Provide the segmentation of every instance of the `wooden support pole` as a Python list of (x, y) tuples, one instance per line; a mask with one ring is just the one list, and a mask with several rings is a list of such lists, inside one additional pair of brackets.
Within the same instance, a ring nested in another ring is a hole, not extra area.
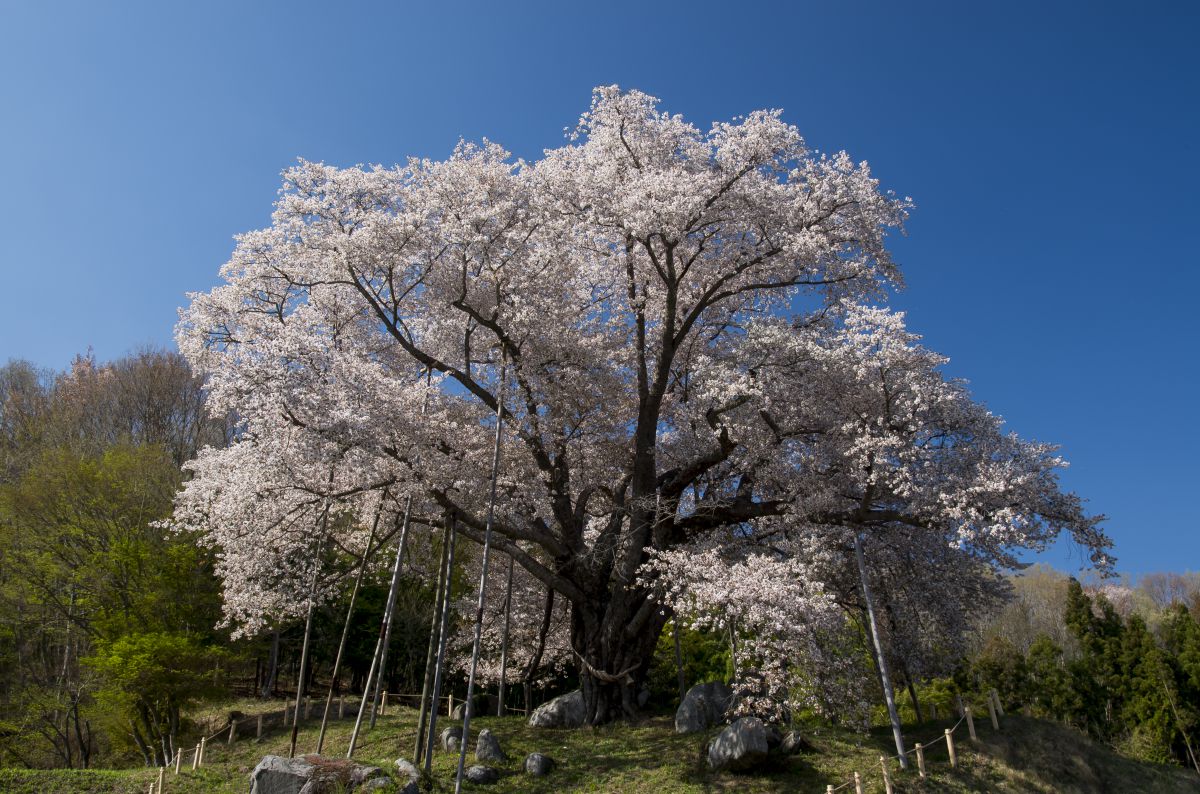
[(832, 784), (827, 784), (826, 793), (827, 794), (833, 794), (834, 790), (834, 788)]
[(454, 701), (453, 694), (449, 693), (447, 696), (447, 716), (451, 718), (452, 714)]
[(158, 768), (157, 787), (157, 791), (161, 794), (164, 790), (164, 786), (165, 782), (164, 778), (165, 774), (165, 766), (161, 766)]
[(949, 729), (945, 729), (945, 736), (950, 764), (952, 768), (957, 766), (957, 760), (952, 731)]
[(989, 715), (994, 730), (999, 731), (999, 724), (995, 704), (990, 694), (989, 693), (988, 702)]
[(917, 758), (919, 776), (923, 779), (927, 777), (923, 745), (918, 741), (915, 745), (915, 750)]
[(149, 785), (149, 791), (148, 789), (149, 794), (155, 794), (155, 784), (156, 783), (152, 782)]
[(382, 693), (380, 706), (379, 713), (380, 716), (385, 716), (388, 702), (388, 693), (385, 689)]
[(256, 738), (261, 738), (263, 733), (264, 717), (263, 713), (259, 713), (257, 717)]
[(854, 774), (855, 794), (864, 794), (863, 782), (860, 773), (856, 771)]
[(977, 741), (977, 736), (974, 723), (972, 711), (970, 705), (964, 706), (965, 716), (968, 726), (969, 734), (972, 741)]
[(886, 794), (894, 794), (894, 790), (889, 771), (886, 757), (880, 755), (880, 762), (885, 786)]
[(199, 766), (203, 767), (207, 738), (202, 736), (199, 748)]
[(229, 732), (227, 742), (227, 744), (232, 745), (234, 742), (236, 737), (237, 721), (236, 719), (231, 720)]
[(182, 751), (177, 748), (175, 755), (175, 767), (174, 771), (177, 776), (180, 772), (182, 757)]
[(195, 746), (193, 757), (192, 767), (191, 767), (193, 771), (197, 769), (199, 764), (200, 743)]
[(996, 709), (999, 716), (1003, 717), (1005, 715), (997, 690), (993, 689), (991, 691), (992, 697), (995, 703)]
[(345, 713), (345, 696), (339, 696), (338, 709), (338, 719), (344, 719)]

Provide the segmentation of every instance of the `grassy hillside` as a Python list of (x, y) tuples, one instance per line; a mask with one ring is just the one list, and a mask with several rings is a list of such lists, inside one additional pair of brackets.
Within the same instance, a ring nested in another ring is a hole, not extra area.
[[(806, 734), (815, 749), (800, 755), (778, 760), (750, 774), (710, 774), (704, 766), (702, 750), (706, 737), (675, 735), (670, 717), (654, 717), (637, 726), (615, 725), (593, 730), (557, 731), (530, 729), (520, 717), (474, 719), (471, 726), (492, 729), (511, 758), (498, 785), (469, 788), (501, 794), (567, 792), (748, 792), (822, 792), (850, 781), (856, 770), (864, 775), (867, 792), (883, 792), (878, 756), (889, 753), (890, 733), (883, 729), (867, 736), (813, 725)], [(927, 780), (893, 767), (897, 792), (1044, 792), (1050, 794), (1105, 792), (1192, 792), (1200, 790), (1200, 777), (1185, 770), (1126, 760), (1065, 727), (1010, 715), (996, 733), (986, 723), (979, 726), (979, 742), (968, 742), (964, 725), (958, 729), (959, 768), (949, 767), (944, 740), (933, 743), (926, 756), (930, 774)], [(180, 776), (168, 771), (165, 794), (192, 794), (247, 791), (247, 774), (264, 754), (287, 754), (287, 734), (278, 726), (258, 741), (253, 736), (253, 704), (236, 704), (251, 717), (249, 733), (230, 746), (221, 738), (210, 743), (202, 769), (190, 771), (190, 750)], [(39, 771), (0, 769), (0, 791), (16, 794), (130, 794), (147, 791), (157, 772), (149, 770)], [(356, 759), (389, 768), (397, 756), (410, 757), (415, 734), (415, 711), (398, 708), (361, 739)], [(560, 766), (545, 779), (529, 778), (520, 771), (524, 755), (535, 750), (552, 756)], [(455, 756), (439, 752), (434, 761), (434, 792), (452, 791)], [(327, 734), (325, 754), (340, 755), (346, 750), (352, 720), (336, 722)], [(929, 722), (906, 729), (909, 741), (938, 738), (948, 722)], [(299, 746), (304, 752), (315, 748), (318, 720), (313, 720), (301, 732)], [(217, 730), (224, 718), (214, 713), (207, 716), (209, 728)]]

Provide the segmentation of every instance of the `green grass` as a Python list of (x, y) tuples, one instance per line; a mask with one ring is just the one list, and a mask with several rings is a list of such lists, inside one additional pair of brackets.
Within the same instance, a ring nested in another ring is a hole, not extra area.
[[(866, 792), (883, 792), (879, 756), (891, 753), (891, 733), (884, 728), (866, 735), (813, 724), (803, 731), (815, 749), (799, 755), (775, 760), (748, 774), (708, 773), (702, 750), (709, 735), (675, 735), (670, 716), (659, 716), (635, 725), (622, 724), (573, 731), (530, 729), (521, 717), (472, 719), (472, 732), (488, 727), (497, 735), (510, 760), (499, 766), (503, 776), (495, 786), (466, 788), (500, 793), (607, 792), (618, 794), (685, 792), (818, 792), (851, 781), (855, 770), (864, 775)], [(1051, 794), (1098, 792), (1192, 792), (1200, 790), (1200, 777), (1183, 769), (1139, 763), (1125, 758), (1058, 724), (1009, 715), (997, 734), (984, 720), (976, 744), (966, 738), (965, 724), (956, 732), (959, 768), (950, 768), (941, 731), (949, 721), (906, 726), (907, 741), (935, 739), (926, 754), (930, 777), (922, 781), (915, 771), (902, 772), (892, 765), (897, 792), (1033, 792)], [(267, 707), (250, 700), (211, 709), (197, 717), (211, 734), (234, 709), (250, 716), (231, 747), (220, 737), (208, 745), (204, 767), (190, 771), (191, 750), (186, 751), (182, 774), (167, 773), (166, 794), (204, 794), (247, 791), (249, 773), (264, 754), (287, 755), (289, 734), (278, 723), (280, 704), (272, 704), (275, 720), (262, 739), (254, 739), (254, 715)], [(157, 774), (156, 770), (36, 770), (0, 769), (0, 791), (16, 794), (130, 794), (147, 791)], [(355, 759), (391, 770), (395, 757), (412, 758), (416, 713), (402, 707), (381, 718), (375, 730), (361, 735)], [(432, 792), (451, 792), (457, 755), (438, 752), (433, 761)], [(353, 720), (348, 707), (346, 720), (333, 722), (326, 736), (325, 756), (344, 756)], [(532, 779), (521, 772), (524, 755), (536, 751), (549, 755), (559, 764), (548, 777)], [(320, 709), (314, 702), (313, 717), (300, 731), (298, 754), (315, 750)]]

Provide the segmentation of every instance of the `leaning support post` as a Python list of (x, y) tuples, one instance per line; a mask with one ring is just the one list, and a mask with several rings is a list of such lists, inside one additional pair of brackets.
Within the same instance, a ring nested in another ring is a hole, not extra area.
[(894, 789), (891, 778), (890, 771), (888, 766), (886, 757), (881, 755), (879, 760), (881, 765), (882, 773), (885, 786), (886, 794), (894, 794)]
[(157, 790), (160, 794), (164, 791), (165, 781), (165, 766), (161, 766), (158, 768), (157, 783)]
[(952, 732), (949, 728), (944, 730), (950, 764), (952, 768), (957, 766), (957, 759), (955, 746)]
[(860, 773), (855, 770), (854, 774), (855, 794), (864, 794), (863, 781)]
[(200, 744), (199, 743), (194, 747), (193, 759), (191, 768), (194, 772), (199, 766)]
[(232, 745), (236, 738), (236, 734), (238, 721), (236, 719), (232, 719), (230, 725), (227, 741), (227, 745)]
[(999, 724), (994, 700), (992, 698), (989, 692), (988, 703), (989, 714), (993, 729), (998, 732), (999, 728)]
[[(439, 628), (438, 650), (435, 658), (434, 679), (430, 702), (433, 706), (430, 713), (424, 762), (426, 776), (430, 775), (435, 738), (438, 712), (436, 706), (440, 699), (444, 670), (445, 655), (448, 642), (449, 618), (452, 590), (452, 576), (456, 538), (456, 516), (452, 513), (446, 519), (449, 526), (449, 549), (446, 566), (447, 574)], [(464, 734), (464, 744), (466, 739)]]
[(174, 763), (174, 772), (176, 775), (180, 774), (180, 771), (182, 759), (182, 750), (177, 750), (175, 754)]
[[(305, 631), (302, 646), (299, 674), (297, 684), (292, 727), (289, 748), (289, 757), (294, 758), (297, 740), (301, 706), (304, 695), (309, 662), (309, 653), (315, 607), (316, 588), (318, 579), (319, 568), (327, 533), (326, 533), (330, 501), (326, 499), (322, 517), (322, 528), (321, 537), (317, 545), (317, 552), (314, 558), (314, 568), (309, 591), (309, 596), (306, 613)], [(331, 467), (329, 478), (329, 487), (332, 487), (334, 471)]]
[(317, 744), (316, 753), (321, 754), (323, 745), (333, 701), (334, 691), (337, 686), (338, 678), (359, 590), (374, 546), (374, 542), (385, 500), (389, 497), (386, 487), (380, 497), (380, 501), (375, 514), (365, 550), (354, 582), (343, 628), (331, 675), (330, 685), (324, 706)]
[(1006, 716), (997, 690), (992, 688), (991, 693), (998, 716), (1001, 717)]
[(908, 769), (908, 763), (904, 748), (901, 726), (885, 654), (879, 635), (873, 602), (869, 586), (860, 532), (855, 531), (854, 550), (868, 617), (868, 624), (892, 728), (901, 768)]
[(437, 696), (432, 696), (434, 669), (439, 634), (441, 607), (446, 580), (446, 563), (450, 545), (449, 535), (450, 527), (448, 520), (443, 528), (441, 552), (434, 598), (434, 608), (431, 615), (430, 633), (420, 702), (413, 761), (415, 765), (420, 765), (425, 751), (425, 732), (430, 711), (436, 712), (438, 708)]
[(966, 722), (967, 720), (969, 734), (972, 741), (977, 741), (977, 738), (971, 706), (967, 705), (964, 708)]
[(465, 704), (463, 711), (463, 735), (460, 747), (455, 782), (455, 794), (461, 794), (464, 768), (469, 736), (469, 727), (474, 699), (474, 686), (480, 649), (482, 625), (486, 596), (486, 587), (490, 556), (491, 536), (493, 528), (503, 425), (504, 401), (504, 387), (506, 379), (506, 367), (502, 362), (497, 392), (496, 427), (493, 450), (489, 501), (485, 527), (480, 579), (474, 627), (474, 635)]
[(497, 711), (497, 716), (505, 716), (505, 699), (507, 680), (508, 654), (510, 630), (512, 592), (514, 569), (514, 559), (509, 555), (507, 570), (506, 591), (504, 605), (504, 617), (502, 637), (500, 678)]
[(914, 744), (918, 766), (919, 776), (923, 779), (927, 777), (924, 753), (924, 747), (919, 741)]
[(199, 748), (199, 766), (203, 766), (206, 747), (207, 738), (202, 736)]

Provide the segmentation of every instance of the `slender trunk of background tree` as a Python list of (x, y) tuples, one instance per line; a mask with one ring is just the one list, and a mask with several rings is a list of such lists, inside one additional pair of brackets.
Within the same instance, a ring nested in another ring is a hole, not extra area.
[(375, 720), (374, 700), (369, 696), (373, 689), (378, 692), (378, 687), (373, 684), (383, 679), (387, 646), (390, 641), (390, 635), (403, 558), (405, 552), (410, 523), (412, 504), (412, 497), (408, 496), (406, 500), (400, 537), (394, 563), (387, 601), (370, 667), (363, 688), (359, 709), (352, 732), (347, 753), (348, 758), (353, 756), (366, 707), (371, 702), (372, 713), (371, 724), (373, 728)]
[(514, 560), (509, 556), (507, 571), (506, 590), (504, 605), (504, 618), (502, 639), (501, 658), (500, 680), (497, 711), (497, 716), (505, 716), (505, 697), (507, 681), (508, 654), (510, 630), (512, 590), (514, 569)]
[(259, 694), (261, 699), (266, 699), (270, 698), (274, 691), (278, 671), (280, 644), (280, 629), (276, 627), (273, 633), (271, 648), (267, 667)]
[(884, 651), (878, 632), (873, 602), (870, 591), (861, 540), (861, 534), (856, 531), (854, 545), (855, 555), (868, 617), (868, 624), (877, 665), (892, 727), (901, 767), (907, 769), (909, 765), (905, 752), (900, 722)]
[[(454, 550), (455, 552), (457, 516), (450, 514), (446, 520), (449, 527), (449, 549), (446, 566), (445, 588), (442, 601), (438, 632), (438, 648), (435, 661), (433, 690), (431, 694), (428, 733), (424, 762), (426, 777), (430, 774), (434, 744), (436, 737), (436, 729), (438, 710), (443, 678), (445, 654), (448, 641), (449, 616), (452, 597)], [(465, 734), (462, 742), (468, 741)]]
[(682, 656), (679, 626), (678, 615), (674, 615), (672, 621), (675, 659), (677, 667), (677, 672), (679, 697), (681, 704), (686, 695), (686, 681)]
[(497, 485), (503, 426), (503, 407), (506, 373), (506, 368), (502, 363), (497, 393), (496, 428), (494, 442), (489, 499), (485, 528), (480, 579), (475, 620), (473, 645), (469, 671), (463, 722), (463, 737), (460, 748), (455, 784), (455, 794), (460, 794), (469, 734), (469, 727), (473, 709), (474, 684), (480, 650), (482, 623), (486, 600), (486, 587), (489, 567), (491, 538), (497, 494)]
[(540, 625), (536, 649), (531, 657), (523, 675), (523, 684), (526, 716), (532, 715), (532, 684), (543, 655), (553, 612), (555, 592), (552, 588), (547, 588), (547, 593), (542, 620)]
[(447, 583), (447, 560), (450, 549), (450, 522), (447, 520), (443, 529), (441, 554), (439, 560), (438, 574), (430, 625), (429, 640), (419, 710), (419, 716), (414, 751), (414, 764), (419, 765), (424, 755), (425, 743), (425, 732), (430, 707), (436, 712), (437, 706), (436, 697), (430, 705), (430, 697), (433, 686), (434, 668), (440, 632), (439, 631), (441, 608), (444, 598), (443, 592)]
[(338, 679), (341, 664), (361, 583), (371, 555), (384, 502), (388, 496), (388, 491), (385, 487), (380, 498), (380, 502), (374, 517), (368, 540), (352, 590), (341, 637), (331, 673), (330, 684), (323, 711), (321, 725), (319, 731), (316, 753), (321, 754), (329, 716)]
[(906, 680), (906, 686), (914, 711), (917, 722), (924, 722), (923, 713), (911, 678), (906, 670), (903, 670)]

